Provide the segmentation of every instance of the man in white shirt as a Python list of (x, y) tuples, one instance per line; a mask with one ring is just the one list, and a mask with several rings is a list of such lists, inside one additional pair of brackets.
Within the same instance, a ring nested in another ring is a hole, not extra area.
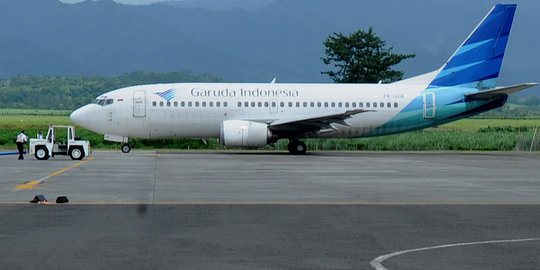
[(17, 137), (16, 142), (19, 154), (18, 160), (22, 160), (24, 159), (23, 152), (23, 146), (26, 142), (27, 144), (27, 137), (24, 132), (25, 131), (21, 131), (21, 132)]

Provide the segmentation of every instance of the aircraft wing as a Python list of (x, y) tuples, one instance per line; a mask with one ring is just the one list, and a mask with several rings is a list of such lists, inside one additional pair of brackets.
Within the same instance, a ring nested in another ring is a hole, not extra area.
[(276, 133), (294, 133), (298, 134), (318, 132), (329, 130), (336, 130), (331, 124), (339, 124), (348, 126), (349, 125), (345, 120), (353, 115), (360, 113), (368, 112), (373, 110), (355, 109), (345, 111), (322, 114), (318, 114), (306, 116), (301, 116), (275, 120), (269, 123), (269, 128)]
[(509, 95), (516, 92), (532, 87), (538, 85), (538, 83), (526, 83), (522, 84), (504, 87), (497, 87), (495, 88), (482, 91), (465, 94), (466, 97), (473, 99), (484, 99), (495, 98), (504, 95)]

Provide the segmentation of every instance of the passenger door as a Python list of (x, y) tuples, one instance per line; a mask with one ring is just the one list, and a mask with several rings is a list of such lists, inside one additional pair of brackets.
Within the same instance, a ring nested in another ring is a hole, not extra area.
[(436, 105), (435, 100), (435, 93), (433, 92), (427, 92), (423, 94), (423, 115), (424, 119), (431, 119), (435, 118)]
[(144, 90), (138, 90), (133, 92), (133, 117), (145, 117), (146, 115), (146, 91)]

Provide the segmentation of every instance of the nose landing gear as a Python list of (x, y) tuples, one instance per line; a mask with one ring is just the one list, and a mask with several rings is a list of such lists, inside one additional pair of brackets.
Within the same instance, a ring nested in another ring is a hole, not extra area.
[(131, 145), (128, 143), (124, 143), (123, 145), (122, 143), (121, 150), (124, 153), (129, 153), (131, 150)]

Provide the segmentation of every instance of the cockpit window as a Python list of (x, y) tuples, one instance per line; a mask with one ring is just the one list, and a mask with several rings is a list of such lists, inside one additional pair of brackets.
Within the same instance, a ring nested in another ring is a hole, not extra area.
[(99, 98), (97, 99), (96, 99), (94, 103), (101, 106), (106, 106), (112, 104), (113, 104), (114, 100), (114, 99)]

